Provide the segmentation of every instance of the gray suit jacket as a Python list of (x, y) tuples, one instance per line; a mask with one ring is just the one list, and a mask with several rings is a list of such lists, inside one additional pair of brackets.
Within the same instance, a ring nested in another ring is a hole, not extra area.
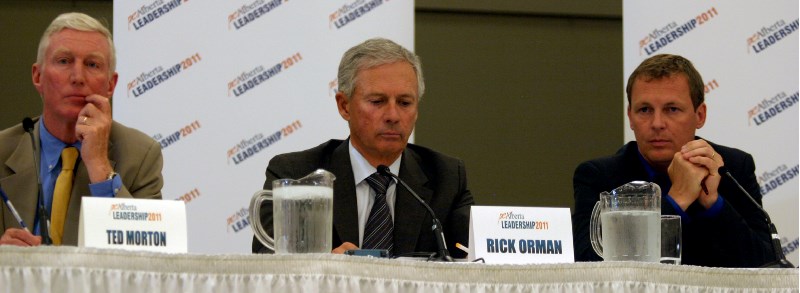
[[(163, 180), (161, 173), (162, 165), (161, 146), (142, 132), (113, 121), (109, 142), (109, 159), (113, 168), (121, 177), (123, 185), (115, 197), (160, 199)], [(35, 220), (38, 195), (36, 169), (33, 159), (34, 155), (29, 135), (23, 129), (19, 124), (0, 132), (0, 159), (4, 164), (0, 169), (0, 186), (4, 190), (26, 224), (32, 228)], [(63, 245), (77, 245), (81, 196), (90, 196), (88, 171), (85, 165), (79, 160), (77, 167), (64, 228)], [(4, 231), (9, 228), (20, 228), (18, 224), (3, 202), (0, 212), (0, 220)], [(34, 126), (34, 140), (39, 143), (39, 121)], [(41, 148), (37, 144), (37, 161), (40, 157), (38, 152)]]
[[(473, 197), (467, 188), (465, 167), (462, 161), (419, 146), (408, 144), (404, 151), (398, 176), (404, 180), (420, 197), (428, 203), (442, 222), (448, 249), (452, 257), (465, 257), (465, 253), (454, 247), (456, 242), (467, 244), (470, 207), (474, 204)], [(354, 178), (349, 156), (347, 140), (331, 140), (314, 148), (300, 152), (279, 155), (270, 160), (266, 173), (265, 189), (272, 189), (272, 180), (286, 178), (299, 179), (319, 168), (332, 172), (336, 177), (334, 184), (333, 249), (345, 242), (350, 242), (360, 246), (358, 228), (357, 203)], [(398, 185), (395, 205), (394, 220), (394, 251), (396, 255), (414, 252), (437, 252), (436, 242), (431, 229), (431, 218), (424, 207), (406, 190)], [(261, 221), (268, 233), (272, 234), (272, 205), (268, 200), (261, 210)], [(253, 252), (272, 253), (254, 237), (253, 242)]]

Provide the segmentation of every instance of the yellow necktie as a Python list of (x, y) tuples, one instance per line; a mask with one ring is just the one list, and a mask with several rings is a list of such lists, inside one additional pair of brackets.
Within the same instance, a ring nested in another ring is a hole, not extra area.
[(65, 220), (73, 183), (75, 163), (79, 153), (75, 147), (67, 147), (62, 150), (61, 158), (62, 162), (62, 169), (60, 174), (57, 178), (53, 194), (53, 199), (51, 211), (51, 237), (54, 245), (61, 245), (62, 241)]

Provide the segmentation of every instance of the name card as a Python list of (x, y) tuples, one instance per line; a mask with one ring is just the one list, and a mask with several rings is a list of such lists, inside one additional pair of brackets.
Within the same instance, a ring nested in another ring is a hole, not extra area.
[(188, 248), (186, 211), (184, 201), (117, 198), (83, 197), (81, 207), (78, 246), (82, 247), (111, 248), (129, 250), (177, 253), (187, 253)]
[(568, 208), (514, 207), (490, 206), (472, 206), (469, 229), (469, 260), (483, 258), (486, 263), (501, 264), (560, 263), (574, 263), (574, 253), (570, 212)]

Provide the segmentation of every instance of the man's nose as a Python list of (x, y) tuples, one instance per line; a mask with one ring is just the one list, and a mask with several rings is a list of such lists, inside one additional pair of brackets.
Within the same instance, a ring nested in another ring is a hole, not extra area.
[(77, 62), (71, 67), (70, 78), (70, 82), (75, 85), (83, 85), (85, 82), (85, 67), (81, 64)]
[(653, 116), (653, 121), (652, 119), (651, 127), (655, 129), (663, 129), (666, 127), (666, 123), (664, 115), (660, 112), (656, 111)]
[(399, 114), (400, 109), (396, 101), (392, 101), (387, 104), (386, 110), (384, 114), (386, 122), (393, 123), (397, 123), (395, 122), (399, 121), (400, 116), (400, 112)]

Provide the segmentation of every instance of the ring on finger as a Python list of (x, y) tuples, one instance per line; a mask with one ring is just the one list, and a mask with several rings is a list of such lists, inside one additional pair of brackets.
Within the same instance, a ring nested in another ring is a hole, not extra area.
[(709, 158), (714, 159), (715, 155), (716, 157), (716, 152), (712, 152), (712, 156)]

